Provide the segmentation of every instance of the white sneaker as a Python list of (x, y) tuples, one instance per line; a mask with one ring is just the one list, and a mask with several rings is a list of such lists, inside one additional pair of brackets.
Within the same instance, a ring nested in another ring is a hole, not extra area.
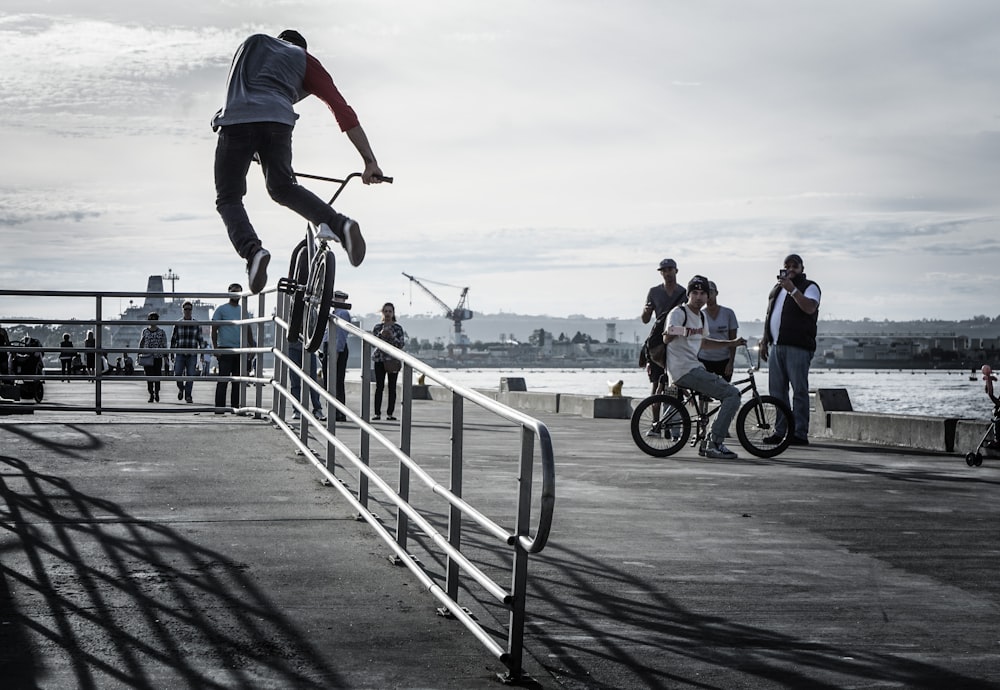
[(248, 263), (249, 286), (253, 294), (258, 294), (263, 290), (267, 282), (267, 268), (270, 258), (270, 254), (265, 248), (260, 248), (254, 255)]
[(654, 427), (647, 431), (645, 435), (647, 437), (657, 437), (657, 438), (661, 437), (660, 430)]
[(710, 442), (705, 449), (705, 457), (717, 459), (735, 459), (739, 456), (734, 452), (728, 449), (724, 444), (720, 443)]
[(316, 420), (321, 422), (327, 419), (325, 415), (322, 410), (316, 410), (312, 413)]

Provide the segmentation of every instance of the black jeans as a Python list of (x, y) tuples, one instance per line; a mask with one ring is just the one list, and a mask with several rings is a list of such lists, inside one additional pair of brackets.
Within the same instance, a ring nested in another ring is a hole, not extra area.
[[(146, 376), (161, 376), (162, 358), (154, 358), (152, 365), (148, 365), (143, 367), (144, 372)], [(147, 381), (147, 388), (149, 393), (151, 394), (160, 392), (161, 382), (157, 380), (158, 381)]]
[[(231, 385), (230, 401), (230, 405), (234, 410), (240, 407), (239, 400), (239, 390), (240, 382), (232, 382), (218, 381), (215, 395), (215, 407), (220, 408), (225, 407), (225, 396), (227, 385)], [(218, 375), (223, 376), (240, 375), (240, 355), (236, 354), (217, 354), (218, 366)]]
[(261, 243), (248, 217), (243, 202), (247, 190), (246, 179), (254, 154), (258, 156), (265, 179), (268, 193), (274, 201), (289, 208), (315, 224), (326, 222), (334, 228), (345, 219), (312, 192), (297, 184), (292, 167), (292, 126), (271, 122), (261, 122), (225, 126), (219, 129), (214, 168), (216, 191), (216, 207), (227, 229), (231, 242), (241, 257), (248, 260), (261, 247)]
[(374, 399), (375, 413), (381, 415), (383, 392), (386, 386), (386, 379), (388, 376), (388, 393), (387, 416), (392, 416), (395, 408), (398, 372), (390, 373), (386, 371), (383, 362), (379, 361), (374, 361), (374, 367), (376, 380), (375, 401)]
[(336, 360), (336, 377), (335, 396), (338, 401), (344, 404), (346, 397), (345, 385), (347, 364), (349, 351), (346, 345), (342, 352), (335, 352)]

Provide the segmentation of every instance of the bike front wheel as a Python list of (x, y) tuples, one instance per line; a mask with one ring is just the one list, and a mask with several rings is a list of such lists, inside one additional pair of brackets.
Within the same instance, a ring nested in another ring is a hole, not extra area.
[[(788, 448), (793, 435), (794, 425), (791, 411), (784, 403), (772, 396), (765, 395), (750, 400), (739, 410), (736, 420), (736, 430), (739, 441), (746, 450), (757, 457), (768, 458), (776, 456)], [(778, 432), (779, 425), (784, 431)]]
[(302, 320), (302, 331), (304, 348), (310, 352), (315, 352), (320, 348), (328, 321), (333, 298), (335, 271), (335, 260), (331, 251), (321, 250), (314, 257), (310, 267), (308, 282), (303, 299), (304, 305)]
[(691, 421), (690, 416), (683, 403), (672, 396), (660, 394), (648, 397), (639, 403), (632, 415), (630, 427), (633, 440), (640, 449), (647, 454), (656, 457), (666, 457), (674, 454), (686, 445), (691, 431)]
[[(287, 338), (289, 342), (298, 342), (302, 331), (302, 327), (304, 307), (303, 290), (296, 290), (291, 296), (291, 304), (289, 312)], [(308, 256), (305, 238), (293, 249), (288, 275), (297, 285), (304, 286), (308, 280)]]

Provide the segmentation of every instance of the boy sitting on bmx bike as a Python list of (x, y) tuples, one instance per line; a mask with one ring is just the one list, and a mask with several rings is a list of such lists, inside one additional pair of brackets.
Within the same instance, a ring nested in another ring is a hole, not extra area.
[(672, 385), (693, 390), (719, 400), (721, 406), (712, 427), (704, 453), (708, 458), (736, 459), (738, 455), (726, 447), (724, 443), (729, 427), (739, 408), (741, 396), (740, 390), (720, 376), (708, 371), (697, 357), (701, 348), (733, 348), (746, 344), (745, 338), (722, 340), (705, 337), (706, 330), (702, 310), (708, 300), (709, 282), (707, 278), (696, 274), (689, 282), (687, 288), (688, 297), (687, 302), (674, 308), (667, 316), (663, 337), (666, 347), (666, 369)]

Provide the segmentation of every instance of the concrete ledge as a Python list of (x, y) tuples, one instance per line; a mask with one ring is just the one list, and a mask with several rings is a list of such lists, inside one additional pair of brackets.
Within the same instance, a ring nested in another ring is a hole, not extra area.
[(546, 412), (555, 413), (559, 411), (559, 404), (560, 394), (539, 392), (506, 392), (498, 394), (498, 401), (511, 407), (526, 412)]
[(584, 395), (562, 394), (559, 398), (559, 413), (579, 415), (586, 418), (630, 419), (633, 408), (631, 397), (609, 396), (597, 397)]
[(826, 429), (814, 429), (812, 435), (876, 445), (915, 448), (943, 452), (955, 453), (957, 418), (899, 415), (879, 413), (845, 412), (830, 412), (825, 414), (830, 424)]
[[(955, 452), (963, 454), (977, 451), (979, 445), (990, 426), (990, 422), (962, 419), (957, 421), (955, 436)], [(985, 456), (986, 452), (980, 450)]]

